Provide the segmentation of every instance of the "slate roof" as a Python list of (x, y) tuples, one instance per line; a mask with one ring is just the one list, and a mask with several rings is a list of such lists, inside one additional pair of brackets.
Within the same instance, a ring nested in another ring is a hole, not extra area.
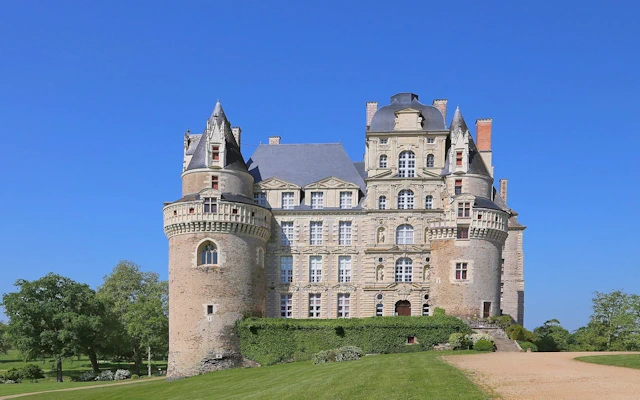
[[(469, 167), (467, 173), (491, 176), (475, 144), (471, 135), (469, 136)], [(461, 128), (462, 132), (468, 132), (468, 127), (458, 107), (456, 109), (449, 129), (451, 133), (457, 128)], [(449, 170), (449, 153), (446, 155), (445, 166), (441, 174), (443, 176), (451, 173)]]
[(427, 131), (432, 130), (442, 130), (446, 129), (444, 115), (435, 107), (423, 104), (418, 101), (418, 95), (411, 93), (399, 93), (391, 97), (389, 105), (379, 108), (373, 116), (369, 130), (371, 132), (390, 132), (394, 131), (395, 121), (396, 116), (395, 112), (403, 109), (410, 108), (415, 109), (420, 111), (423, 117), (423, 130)]
[(356, 169), (362, 178), (362, 179), (366, 179), (368, 175), (366, 170), (365, 167), (365, 163), (363, 162), (355, 162), (353, 163)]
[(502, 207), (499, 206), (489, 199), (488, 198), (476, 196), (474, 202), (474, 208), (481, 208), (498, 210), (502, 210)]
[(277, 178), (298, 185), (302, 187), (332, 176), (357, 185), (366, 193), (366, 188), (363, 178), (354, 164), (350, 159), (341, 143), (331, 144), (295, 144), (259, 145), (247, 163), (249, 173), (253, 176), (256, 183), (272, 178)]
[(192, 134), (194, 135), (189, 135), (190, 141), (189, 145), (186, 152), (186, 155), (193, 155), (197, 147), (202, 136), (202, 134)]

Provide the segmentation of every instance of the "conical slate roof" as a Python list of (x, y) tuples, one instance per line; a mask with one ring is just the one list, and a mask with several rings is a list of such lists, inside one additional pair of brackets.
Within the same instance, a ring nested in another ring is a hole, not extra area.
[(460, 128), (461, 129), (463, 133), (469, 130), (466, 123), (463, 117), (459, 107), (456, 107), (456, 109), (453, 116), (453, 119), (450, 125), (450, 131), (453, 132), (456, 128)]

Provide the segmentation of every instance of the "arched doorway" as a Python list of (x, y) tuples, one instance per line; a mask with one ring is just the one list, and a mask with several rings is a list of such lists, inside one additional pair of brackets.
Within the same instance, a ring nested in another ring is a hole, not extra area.
[(398, 301), (395, 305), (395, 315), (400, 316), (410, 316), (411, 314), (411, 306), (410, 302), (405, 300), (400, 300), (402, 301)]

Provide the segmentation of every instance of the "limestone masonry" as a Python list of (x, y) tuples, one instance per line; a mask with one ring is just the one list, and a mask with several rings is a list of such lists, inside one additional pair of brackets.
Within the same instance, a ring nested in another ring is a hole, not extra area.
[(234, 322), (244, 316), (284, 318), (341, 318), (404, 315), (429, 315), (436, 306), (463, 318), (509, 314), (520, 324), (524, 323), (523, 227), (517, 220), (517, 213), (507, 206), (507, 179), (494, 186), (491, 143), (492, 119), (477, 119), (475, 142), (458, 108), (446, 127), (447, 100), (437, 99), (430, 105), (419, 103), (417, 94), (401, 93), (391, 97), (390, 104), (379, 108), (377, 102), (366, 103), (366, 137), (364, 162), (352, 162), (341, 144), (281, 144), (279, 136), (268, 137), (268, 145), (260, 145), (246, 163), (240, 151), (241, 129), (230, 125), (219, 101), (201, 134), (185, 133), (181, 199), (164, 205), (164, 229), (169, 241), (170, 343), (168, 377), (177, 378), (238, 365), (242, 362), (237, 337), (233, 334)]

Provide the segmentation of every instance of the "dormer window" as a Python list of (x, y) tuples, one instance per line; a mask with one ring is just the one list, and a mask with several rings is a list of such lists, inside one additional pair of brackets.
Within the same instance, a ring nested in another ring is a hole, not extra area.
[(282, 208), (285, 209), (293, 209), (294, 207), (294, 193), (292, 192), (283, 192), (282, 195)]
[(204, 213), (216, 213), (217, 211), (217, 199), (215, 198), (205, 198), (204, 201)]
[(219, 180), (218, 176), (215, 176), (215, 175), (211, 177), (211, 188), (217, 190), (219, 189)]
[(456, 166), (462, 166), (463, 164), (463, 152), (461, 151), (457, 151), (456, 154)]
[(470, 217), (470, 202), (459, 202), (458, 205), (458, 217), (461, 217), (466, 218)]
[(340, 192), (339, 199), (340, 202), (339, 205), (341, 209), (348, 209), (352, 208), (352, 192)]
[(266, 197), (266, 193), (262, 192), (258, 192), (254, 193), (254, 200), (258, 205), (262, 206), (266, 206), (267, 204)]
[(219, 161), (219, 146), (212, 146), (211, 155), (212, 153), (212, 160), (215, 161)]
[(314, 209), (322, 209), (323, 207), (324, 201), (324, 193), (322, 192), (311, 192), (311, 208)]

